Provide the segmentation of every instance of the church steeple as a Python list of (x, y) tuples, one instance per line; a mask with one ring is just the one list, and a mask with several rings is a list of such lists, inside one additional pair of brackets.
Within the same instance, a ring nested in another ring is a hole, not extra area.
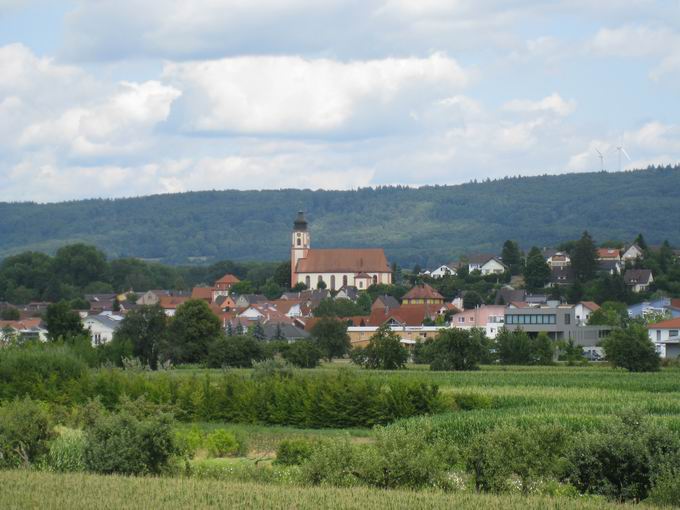
[(291, 287), (294, 287), (298, 282), (296, 272), (296, 268), (299, 260), (306, 257), (307, 253), (310, 248), (310, 234), (308, 230), (308, 224), (304, 216), (304, 211), (299, 211), (294, 223), (293, 228), (291, 248)]

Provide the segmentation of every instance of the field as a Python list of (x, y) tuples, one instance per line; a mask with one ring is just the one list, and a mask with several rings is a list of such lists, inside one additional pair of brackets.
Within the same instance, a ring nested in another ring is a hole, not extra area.
[[(572, 499), (539, 497), (505, 496), (374, 490), (362, 488), (343, 489), (327, 487), (316, 488), (284, 487), (256, 484), (213, 481), (181, 478), (144, 478), (86, 475), (58, 475), (17, 470), (0, 472), (0, 509), (47, 509), (51, 508), (90, 509), (162, 508), (168, 510), (184, 508), (250, 508), (315, 510), (324, 508), (365, 510), (379, 508), (418, 510), (445, 508), (470, 509), (562, 509), (566, 510), (609, 509), (624, 510), (633, 506), (608, 503), (600, 499)], [(637, 504), (635, 508), (646, 508)]]

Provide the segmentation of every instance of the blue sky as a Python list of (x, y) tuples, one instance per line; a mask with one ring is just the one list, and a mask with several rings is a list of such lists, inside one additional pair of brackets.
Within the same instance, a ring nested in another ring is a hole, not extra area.
[(621, 142), (632, 159), (622, 158), (621, 169), (680, 162), (680, 0), (548, 0), (221, 0), (72, 0), (0, 0), (0, 201), (55, 201), (96, 197), (118, 197), (206, 189), (251, 189), (292, 187), (339, 189), (388, 184), (455, 184), (477, 178), (600, 170), (596, 149), (604, 153), (606, 170), (619, 169), (616, 147)]

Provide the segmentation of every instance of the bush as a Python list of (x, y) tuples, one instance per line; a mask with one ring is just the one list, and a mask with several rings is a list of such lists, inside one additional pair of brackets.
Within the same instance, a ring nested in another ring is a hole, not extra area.
[(51, 418), (44, 405), (27, 398), (4, 403), (0, 408), (0, 468), (11, 468), (35, 463), (43, 455), (48, 451), (48, 443), (54, 434), (51, 424)]
[(280, 442), (276, 451), (276, 458), (275, 463), (277, 464), (290, 466), (291, 465), (300, 465), (311, 457), (313, 450), (313, 446), (309, 441), (302, 439), (288, 439)]
[(246, 336), (229, 336), (218, 338), (210, 344), (206, 363), (209, 368), (236, 367), (250, 368), (254, 362), (258, 362), (265, 359), (265, 351), (262, 342), (256, 340), (252, 337)]
[(670, 472), (665, 473), (657, 479), (655, 484), (650, 493), (647, 501), (660, 506), (674, 506), (679, 504), (680, 500), (680, 483), (678, 483), (678, 478), (680, 475), (680, 471), (674, 473)]
[(234, 434), (233, 433), (223, 429), (218, 429), (208, 435), (205, 440), (205, 444), (211, 457), (223, 457), (235, 454), (239, 451), (239, 444)]
[(314, 342), (307, 340), (300, 340), (291, 344), (285, 349), (282, 352), (282, 356), (286, 361), (299, 368), (313, 368), (317, 367), (322, 356), (322, 353), (319, 347)]
[(321, 441), (314, 449), (309, 458), (302, 466), (302, 477), (305, 482), (314, 485), (326, 484), (343, 487), (353, 486), (360, 484), (356, 467), (361, 454), (359, 449), (346, 438)]
[(195, 425), (188, 429), (180, 429), (175, 432), (175, 441), (177, 445), (186, 456), (193, 457), (198, 449), (202, 447), (204, 443), (204, 435), (200, 429)]
[(88, 470), (105, 474), (119, 473), (132, 475), (159, 474), (169, 469), (171, 458), (181, 452), (172, 432), (172, 420), (170, 415), (162, 414), (142, 420), (126, 410), (118, 413), (98, 417), (92, 427), (86, 430), (85, 462)]
[(61, 427), (57, 429), (59, 434), (49, 445), (49, 451), (45, 460), (45, 466), (49, 471), (64, 472), (74, 472), (86, 470), (85, 459), (86, 438), (82, 430)]
[(482, 359), (484, 346), (479, 335), (474, 335), (469, 331), (456, 328), (443, 330), (438, 333), (433, 343), (429, 346), (431, 361), (430, 366), (431, 370), (449, 371), (454, 370), (477, 370)]
[(469, 451), (467, 462), (468, 469), (472, 472), (477, 489), (497, 493), (509, 491), (513, 486), (513, 481), (517, 480), (521, 492), (527, 494), (535, 484), (544, 479), (553, 477), (557, 478), (560, 474), (559, 460), (564, 454), (567, 448), (567, 432), (560, 426), (546, 425), (539, 426), (532, 430), (527, 430), (514, 426), (503, 426), (492, 430), (477, 437)]
[(624, 329), (616, 329), (602, 342), (605, 352), (607, 360), (615, 367), (621, 367), (633, 372), (656, 371), (660, 369), (660, 358), (656, 352), (654, 344), (650, 341), (646, 327), (639, 324), (632, 324)]
[(255, 362), (253, 366), (252, 378), (261, 380), (274, 378), (285, 379), (293, 376), (293, 368), (286, 360), (276, 359), (270, 359), (259, 362)]
[(493, 404), (493, 400), (490, 396), (470, 393), (463, 394), (458, 394), (454, 395), (454, 400), (457, 407), (462, 410), (469, 411), (467, 410), (486, 409), (491, 408)]
[(394, 333), (388, 325), (382, 325), (371, 338), (368, 345), (364, 348), (355, 348), (351, 353), (351, 358), (354, 363), (364, 366), (365, 368), (376, 369), (391, 370), (403, 368), (408, 358), (408, 351), (402, 346), (400, 336)]

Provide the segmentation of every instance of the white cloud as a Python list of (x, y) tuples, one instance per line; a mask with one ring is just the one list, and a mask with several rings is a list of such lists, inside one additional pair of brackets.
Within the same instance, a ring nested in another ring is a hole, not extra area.
[(503, 109), (510, 112), (523, 113), (550, 113), (562, 116), (567, 116), (574, 112), (576, 108), (576, 102), (573, 100), (565, 100), (558, 93), (554, 93), (538, 101), (515, 99), (507, 102), (503, 105)]
[(163, 76), (186, 94), (180, 102), (182, 122), (187, 130), (250, 133), (324, 133), (346, 128), (351, 123), (373, 124), (385, 121), (385, 117), (408, 123), (408, 114), (412, 108), (431, 102), (431, 95), (446, 96), (468, 84), (470, 76), (456, 61), (440, 53), (423, 59), (413, 58), (342, 62), (326, 59), (305, 59), (298, 57), (244, 57), (211, 61), (166, 64)]

